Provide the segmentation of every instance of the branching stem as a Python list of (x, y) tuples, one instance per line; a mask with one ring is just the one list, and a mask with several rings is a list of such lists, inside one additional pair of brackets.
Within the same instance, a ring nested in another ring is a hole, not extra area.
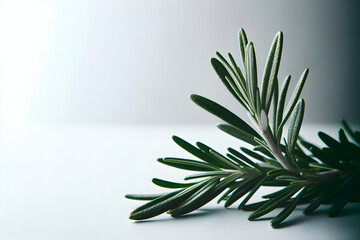
[(289, 161), (285, 159), (280, 148), (274, 141), (274, 140), (270, 134), (269, 131), (265, 130), (263, 130), (260, 128), (262, 130), (260, 130), (264, 139), (268, 145), (274, 155), (274, 156), (286, 170), (287, 170), (294, 173), (299, 173), (299, 171), (294, 167), (292, 165)]

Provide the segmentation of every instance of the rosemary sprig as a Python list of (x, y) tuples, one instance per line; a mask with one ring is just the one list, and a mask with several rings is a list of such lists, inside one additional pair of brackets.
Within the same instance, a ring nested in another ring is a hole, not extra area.
[[(339, 129), (339, 142), (323, 132), (319, 132), (319, 137), (328, 146), (320, 148), (302, 139), (299, 135), (305, 111), (305, 101), (300, 98), (309, 70), (305, 69), (296, 86), (286, 107), (285, 102), (290, 82), (291, 76), (286, 78), (280, 90), (278, 76), (283, 45), (283, 32), (277, 33), (273, 41), (265, 67), (261, 87), (259, 89), (256, 57), (253, 43), (249, 42), (244, 29), (239, 29), (239, 47), (244, 71), (241, 70), (230, 53), (228, 55), (230, 63), (219, 53), (210, 61), (215, 71), (228, 90), (247, 112), (254, 125), (255, 129), (226, 108), (211, 100), (195, 94), (190, 97), (193, 102), (224, 121), (218, 128), (230, 135), (253, 146), (252, 150), (242, 147), (237, 150), (229, 147), (225, 156), (199, 141), (194, 145), (176, 136), (172, 137), (175, 143), (198, 159), (162, 158), (158, 162), (177, 168), (199, 172), (184, 178), (184, 180), (196, 180), (190, 183), (176, 183), (154, 178), (153, 183), (161, 187), (179, 190), (159, 195), (125, 195), (130, 199), (150, 201), (131, 212), (130, 219), (139, 220), (151, 218), (166, 212), (174, 217), (179, 217), (199, 208), (223, 193), (218, 200), (228, 207), (243, 198), (237, 208), (252, 211), (248, 220), (254, 220), (278, 208), (284, 208), (270, 223), (275, 228), (284, 221), (299, 204), (307, 204), (303, 214), (310, 214), (323, 204), (330, 204), (329, 216), (337, 216), (347, 202), (360, 202), (360, 132), (352, 130), (346, 120), (342, 121), (343, 129)], [(282, 186), (279, 191), (263, 196), (267, 200), (251, 204), (246, 203), (261, 186)], [(288, 122), (288, 136), (283, 138), (283, 129)]]

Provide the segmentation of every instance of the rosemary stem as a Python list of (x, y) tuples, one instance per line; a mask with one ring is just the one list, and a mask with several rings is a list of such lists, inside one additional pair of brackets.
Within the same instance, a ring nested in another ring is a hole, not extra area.
[(268, 145), (274, 156), (285, 169), (291, 172), (295, 173), (299, 173), (299, 171), (295, 168), (293, 167), (291, 163), (287, 161), (283, 155), (281, 150), (279, 146), (274, 142), (274, 140), (269, 131), (263, 129), (261, 128), (263, 127), (259, 126), (259, 122), (255, 115), (253, 115), (247, 114), (254, 125), (255, 126), (257, 126), (257, 128), (260, 133), (263, 137), (265, 141)]
[(268, 145), (274, 155), (274, 156), (286, 170), (287, 170), (294, 173), (298, 173), (299, 171), (295, 168), (294, 168), (290, 162), (285, 159), (280, 148), (274, 141), (269, 132), (270, 131), (264, 130), (263, 131), (260, 127), (261, 131), (262, 135), (263, 135), (264, 139)]

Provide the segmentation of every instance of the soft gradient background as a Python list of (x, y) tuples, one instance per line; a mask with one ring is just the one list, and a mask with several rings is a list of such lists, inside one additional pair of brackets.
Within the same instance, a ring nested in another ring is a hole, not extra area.
[(150, 182), (153, 176), (177, 182), (182, 180), (185, 173), (155, 162), (158, 157), (191, 157), (170, 140), (173, 133), (191, 142), (202, 141), (222, 153), (229, 146), (236, 147), (243, 143), (216, 130), (214, 124), (220, 121), (190, 102), (188, 95), (195, 92), (215, 100), (247, 119), (245, 112), (226, 90), (210, 66), (209, 60), (218, 50), (224, 53), (231, 52), (238, 58), (237, 32), (240, 27), (245, 28), (256, 49), (260, 76), (274, 35), (281, 29), (286, 36), (280, 73), (281, 81), (288, 73), (293, 76), (292, 88), (305, 68), (310, 67), (310, 74), (302, 96), (306, 99), (306, 119), (301, 134), (315, 144), (320, 142), (315, 130), (321, 130), (335, 136), (339, 125), (330, 125), (344, 116), (352, 122), (360, 121), (359, 67), (360, 57), (360, 7), (356, 1), (312, 0), (291, 1), (287, 0), (241, 1), (237, 0), (77, 0), (0, 0), (0, 239), (24, 240), (155, 239), (219, 239), (235, 238), (229, 229), (239, 229), (240, 237), (249, 236), (253, 239), (301, 239), (313, 240), (358, 239), (359, 213), (351, 205), (344, 210), (344, 217), (329, 219), (323, 210), (312, 218), (303, 217), (298, 210), (286, 224), (291, 227), (278, 230), (271, 229), (268, 221), (248, 222), (247, 213), (235, 211), (218, 211), (223, 206), (208, 206), (201, 214), (194, 217), (173, 220), (165, 215), (152, 222), (136, 224), (128, 220), (129, 213), (141, 203), (127, 200), (123, 196), (128, 193), (151, 193), (164, 191)]
[(311, 69), (303, 95), (306, 100), (306, 122), (337, 122), (342, 116), (353, 122), (360, 118), (359, 100), (360, 10), (358, 1), (313, 0), (291, 1), (286, 0), (256, 1), (229, 0), (225, 1), (205, 0), (184, 0), (180, 1), (158, 0), (76, 0), (32, 1), (2, 0), (0, 4), (0, 116), (2, 129), (15, 131), (23, 124), (194, 124), (212, 123), (218, 121), (191, 103), (188, 97), (191, 93), (201, 94), (217, 101), (245, 117), (244, 111), (226, 91), (209, 64), (209, 60), (217, 50), (225, 54), (231, 52), (238, 56), (237, 33), (239, 26), (246, 29), (249, 39), (254, 42), (258, 58), (258, 67), (261, 77), (268, 51), (274, 35), (281, 29), (285, 35), (283, 57), (280, 72), (281, 81), (288, 73), (293, 76), (292, 88), (306, 66)]

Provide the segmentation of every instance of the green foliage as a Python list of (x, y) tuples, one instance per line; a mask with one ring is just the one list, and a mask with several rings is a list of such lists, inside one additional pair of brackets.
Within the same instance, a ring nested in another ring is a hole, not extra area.
[[(283, 45), (283, 32), (277, 33), (272, 43), (262, 79), (261, 90), (259, 87), (256, 57), (253, 43), (249, 42), (244, 29), (239, 29), (239, 46), (242, 63), (242, 70), (238, 65), (232, 55), (228, 53), (229, 61), (217, 52), (217, 58), (212, 58), (210, 62), (218, 76), (228, 90), (247, 112), (255, 126), (255, 129), (229, 110), (215, 102), (199, 95), (191, 95), (191, 100), (199, 106), (227, 123), (218, 125), (219, 129), (232, 136), (253, 146), (253, 149), (241, 147), (237, 150), (230, 147), (224, 156), (203, 143), (198, 142), (194, 145), (176, 136), (172, 137), (176, 144), (194, 156), (198, 160), (169, 157), (157, 159), (161, 163), (172, 167), (199, 172), (185, 177), (184, 181), (193, 180), (189, 182), (180, 183), (154, 178), (153, 183), (163, 188), (178, 189), (169, 193), (150, 195), (129, 194), (124, 197), (148, 202), (131, 212), (130, 219), (139, 220), (151, 218), (166, 212), (173, 217), (178, 217), (194, 211), (220, 195), (217, 203), (224, 202), (224, 207), (229, 207), (241, 200), (238, 209), (252, 211), (248, 220), (255, 220), (278, 208), (284, 209), (272, 219), (271, 226), (277, 227), (301, 204), (307, 205), (303, 212), (308, 215), (315, 211), (322, 204), (330, 204), (329, 216), (337, 216), (348, 202), (360, 202), (360, 132), (354, 131), (346, 121), (342, 121), (343, 129), (339, 129), (339, 141), (320, 131), (319, 136), (326, 146), (321, 148), (310, 143), (299, 137), (305, 111), (305, 101), (300, 98), (309, 70), (305, 69), (298, 82), (287, 105), (286, 100), (291, 78), (289, 74), (279, 90), (278, 76)], [(264, 196), (264, 201), (248, 204), (248, 202), (261, 186), (270, 186), (283, 187), (279, 190)], [(282, 133), (289, 118), (288, 135), (283, 140)]]

